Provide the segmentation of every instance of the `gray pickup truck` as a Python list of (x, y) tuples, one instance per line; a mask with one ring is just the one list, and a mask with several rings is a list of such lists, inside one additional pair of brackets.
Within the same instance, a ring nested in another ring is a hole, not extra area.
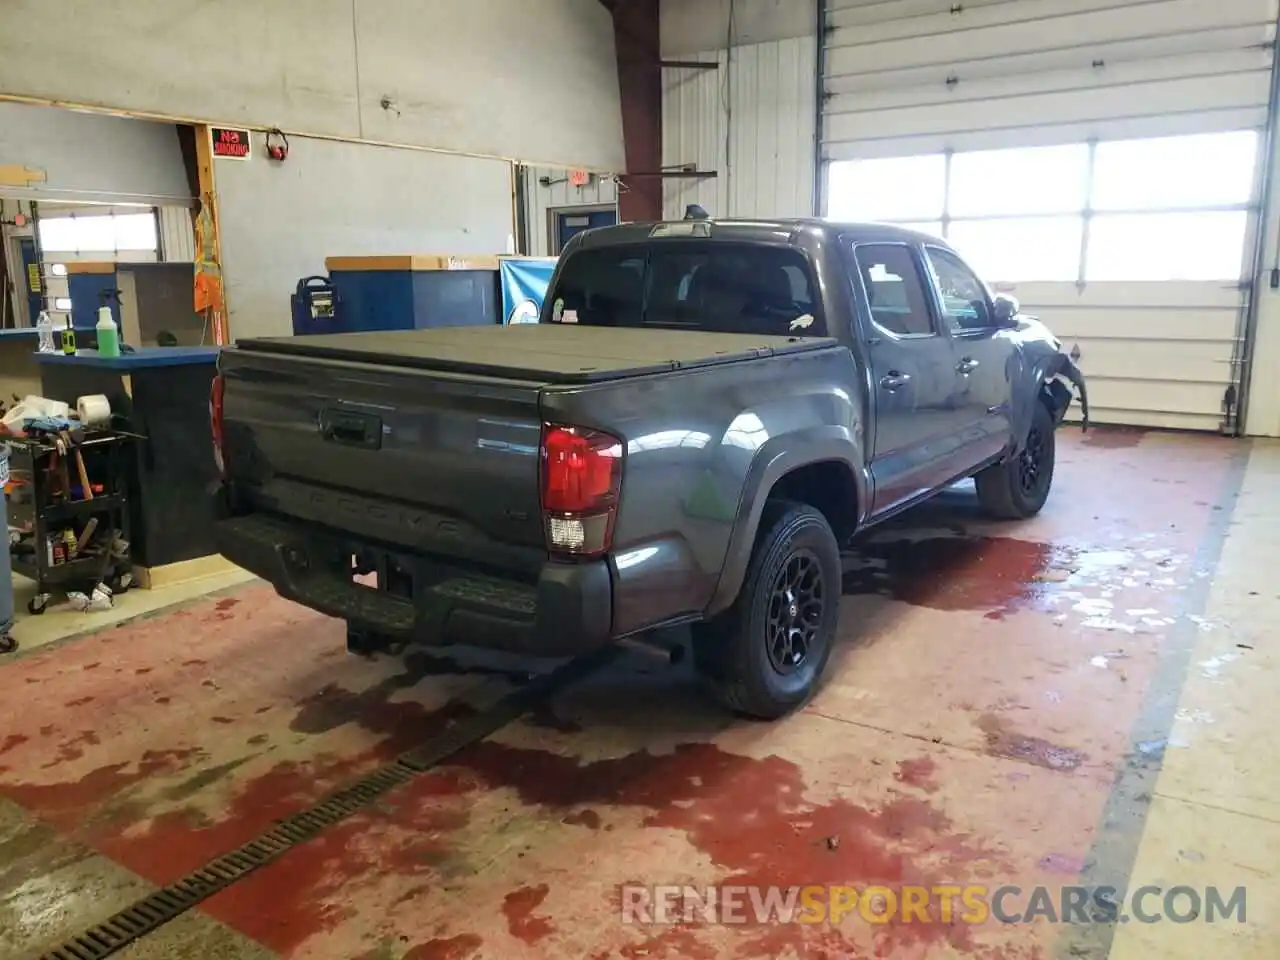
[(363, 654), (416, 642), (490, 647), (544, 656), (565, 656), (691, 624), (694, 664), (722, 703), (745, 715), (775, 719), (805, 701), (818, 684), (836, 637), (841, 585), (840, 547), (861, 531), (972, 475), (982, 504), (993, 517), (1015, 520), (1037, 514), (1051, 491), (1056, 431), (1077, 389), (1087, 419), (1083, 379), (1054, 336), (1008, 297), (995, 296), (951, 248), (934, 238), (890, 226), (797, 221), (692, 220), (602, 228), (575, 235), (563, 251), (538, 324), (242, 340), (221, 354), (210, 403), (216, 456), (224, 480), (217, 491), (219, 549), (226, 557), (271, 582), (282, 596), (348, 622), (348, 647)]

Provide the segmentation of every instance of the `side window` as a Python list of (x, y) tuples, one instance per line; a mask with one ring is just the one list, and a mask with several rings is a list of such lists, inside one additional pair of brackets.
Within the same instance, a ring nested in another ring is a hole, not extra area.
[(868, 244), (855, 246), (854, 255), (866, 292), (874, 322), (886, 331), (899, 336), (928, 336), (936, 333), (928, 306), (928, 301), (917, 261), (909, 247), (901, 244)]
[(938, 247), (927, 247), (926, 251), (938, 280), (942, 302), (944, 318), (953, 330), (959, 332), (989, 328), (993, 325), (989, 297), (986, 288), (971, 270), (953, 254)]

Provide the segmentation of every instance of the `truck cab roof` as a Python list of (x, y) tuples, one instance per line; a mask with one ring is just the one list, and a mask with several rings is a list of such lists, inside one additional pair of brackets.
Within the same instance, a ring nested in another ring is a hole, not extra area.
[(816, 218), (753, 219), (726, 218), (625, 223), (583, 231), (572, 239), (565, 252), (644, 242), (654, 239), (693, 237), (751, 242), (787, 243), (801, 246), (805, 237), (819, 247), (843, 237), (858, 242), (928, 242), (949, 247), (941, 238), (892, 224), (868, 222), (837, 222)]

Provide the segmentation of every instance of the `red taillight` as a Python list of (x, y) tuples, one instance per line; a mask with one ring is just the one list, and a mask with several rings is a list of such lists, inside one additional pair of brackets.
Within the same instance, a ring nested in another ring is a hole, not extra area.
[(225, 478), (226, 474), (226, 467), (224, 451), (223, 418), (223, 401), (225, 385), (224, 377), (219, 373), (212, 378), (209, 403), (210, 423), (213, 445), (213, 452), (215, 464), (220, 475)]
[(608, 434), (582, 428), (545, 424), (542, 431), (541, 452), (541, 503), (548, 549), (553, 552), (582, 556), (594, 556), (607, 552), (610, 547), (622, 476), (622, 441)]

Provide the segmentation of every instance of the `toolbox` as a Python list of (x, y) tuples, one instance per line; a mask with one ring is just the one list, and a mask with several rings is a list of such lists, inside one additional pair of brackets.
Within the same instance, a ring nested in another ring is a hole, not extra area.
[(321, 276), (311, 276), (300, 279), (291, 300), (292, 327), (294, 335), (322, 334), (343, 332), (339, 308), (340, 301), (329, 278)]

